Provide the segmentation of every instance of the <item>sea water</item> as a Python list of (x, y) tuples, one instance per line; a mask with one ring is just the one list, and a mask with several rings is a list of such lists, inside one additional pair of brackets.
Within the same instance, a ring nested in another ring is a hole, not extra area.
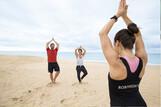
[[(0, 55), (13, 55), (28, 56), (37, 56), (46, 57), (46, 55), (47, 55), (45, 51), (44, 52), (40, 52), (26, 51), (0, 51)], [(86, 62), (87, 61), (102, 62), (106, 62), (105, 58), (102, 52), (88, 52), (85, 57)], [(157, 65), (161, 65), (161, 54), (159, 53), (148, 53), (148, 64)], [(58, 52), (58, 58), (61, 59), (70, 59), (74, 60), (73, 59), (75, 60), (75, 56), (74, 52)]]

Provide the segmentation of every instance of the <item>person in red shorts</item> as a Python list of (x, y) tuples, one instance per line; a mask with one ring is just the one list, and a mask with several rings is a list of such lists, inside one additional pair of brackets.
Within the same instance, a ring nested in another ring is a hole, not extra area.
[[(48, 60), (48, 71), (50, 74), (51, 83), (54, 84), (56, 83), (56, 80), (59, 74), (60, 74), (60, 70), (59, 66), (57, 62), (57, 55), (59, 47), (59, 45), (54, 39), (53, 37), (52, 40), (48, 42), (47, 41), (46, 48)], [(55, 75), (53, 79), (53, 71), (55, 71)], [(54, 43), (52, 43), (53, 40)]]

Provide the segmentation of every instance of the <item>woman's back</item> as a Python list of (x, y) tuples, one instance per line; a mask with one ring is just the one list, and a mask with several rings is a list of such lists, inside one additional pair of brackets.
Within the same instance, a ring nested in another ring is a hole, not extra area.
[[(126, 3), (126, 0), (120, 0), (120, 3), (117, 12), (113, 17), (111, 17), (109, 21), (104, 26), (99, 33), (101, 44), (101, 48), (102, 46), (103, 53), (110, 67), (109, 80), (109, 89), (111, 102), (111, 106), (140, 106), (146, 106), (146, 104), (139, 92), (139, 85), (140, 81), (144, 74), (145, 69), (148, 59), (146, 51), (140, 30), (139, 29), (136, 24), (132, 22), (132, 21), (127, 14), (128, 10), (128, 7)], [(112, 42), (109, 37), (110, 33), (111, 30), (113, 26), (117, 21), (120, 17), (121, 17), (127, 26), (128, 27), (122, 29), (117, 32), (114, 38), (114, 45), (112, 45)], [(137, 56), (138, 58), (134, 59), (135, 60), (134, 62), (126, 58), (125, 58), (119, 56), (124, 56), (133, 57)]]
[[(126, 58), (121, 57), (120, 59), (124, 65), (126, 69), (126, 71), (125, 71), (127, 74), (125, 79), (121, 80), (116, 80), (111, 78), (110, 74), (110, 72), (108, 76), (109, 84), (109, 88), (111, 103), (112, 106), (146, 106), (146, 104), (141, 95), (140, 94), (139, 90), (139, 86), (141, 78), (139, 76), (142, 71), (143, 66), (143, 62), (141, 58), (139, 58), (139, 64), (138, 62), (137, 67), (135, 71), (133, 72), (131, 71), (131, 67), (129, 66), (131, 66), (128, 62)], [(136, 59), (137, 61), (137, 58)]]

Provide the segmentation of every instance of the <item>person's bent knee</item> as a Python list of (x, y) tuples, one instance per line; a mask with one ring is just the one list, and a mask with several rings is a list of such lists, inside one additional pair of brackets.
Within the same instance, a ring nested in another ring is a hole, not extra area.
[(48, 71), (48, 73), (53, 74), (53, 71)]
[(54, 71), (58, 74), (61, 72), (59, 71)]

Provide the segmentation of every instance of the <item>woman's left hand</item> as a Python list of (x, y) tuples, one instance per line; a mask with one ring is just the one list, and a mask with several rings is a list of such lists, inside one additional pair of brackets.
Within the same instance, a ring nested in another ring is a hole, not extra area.
[(126, 0), (121, 0), (116, 14), (117, 17), (124, 16), (128, 15), (127, 14), (127, 11), (128, 7), (126, 3)]

